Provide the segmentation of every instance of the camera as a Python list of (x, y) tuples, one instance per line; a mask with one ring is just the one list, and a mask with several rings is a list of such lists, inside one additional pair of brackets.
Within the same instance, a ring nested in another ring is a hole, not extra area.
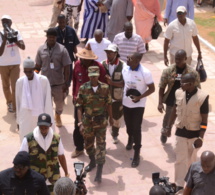
[(76, 179), (74, 183), (75, 183), (77, 189), (76, 191), (76, 195), (82, 195), (87, 194), (87, 190), (84, 182), (85, 182), (84, 178), (86, 177), (86, 171), (83, 172), (84, 168), (84, 162), (74, 162), (75, 173), (76, 175)]
[(160, 173), (158, 172), (154, 173), (152, 173), (152, 180), (154, 185), (158, 185), (162, 187), (166, 193), (166, 195), (174, 195), (176, 191), (176, 185), (174, 183), (170, 183), (169, 180), (169, 178), (168, 177), (164, 177), (160, 178)]
[(18, 31), (16, 31), (12, 29), (7, 25), (9, 24), (4, 23), (3, 26), (5, 30), (7, 33), (6, 39), (10, 42), (9, 43), (17, 42), (17, 39)]

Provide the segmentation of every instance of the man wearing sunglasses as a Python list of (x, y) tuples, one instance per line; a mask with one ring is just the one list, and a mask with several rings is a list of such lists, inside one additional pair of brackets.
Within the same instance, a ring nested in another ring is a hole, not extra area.
[(195, 86), (196, 76), (192, 73), (188, 73), (183, 75), (181, 79), (181, 89), (176, 90), (175, 95), (176, 101), (166, 128), (165, 127), (165, 131), (172, 131), (170, 126), (175, 119), (176, 131), (175, 133), (176, 137), (175, 152), (176, 156), (175, 169), (175, 182), (177, 186), (177, 191), (182, 190), (184, 185), (184, 179), (190, 165), (197, 160), (197, 154), (198, 150), (202, 147), (203, 143), (203, 139), (205, 132), (207, 128), (207, 124), (209, 108), (209, 104), (208, 102), (209, 96), (200, 89)]
[(30, 157), (28, 153), (24, 151), (21, 151), (16, 155), (13, 161), (14, 166), (11, 168), (4, 170), (0, 173), (0, 194), (2, 195), (3, 194), (7, 195), (12, 194), (23, 194), (34, 195), (38, 194), (43, 195), (48, 195), (50, 194), (46, 185), (44, 177), (35, 171), (31, 169), (30, 168)]
[(165, 35), (164, 46), (164, 63), (167, 67), (169, 64), (169, 60), (167, 56), (167, 52), (169, 47), (170, 49), (170, 64), (173, 64), (175, 61), (175, 55), (178, 50), (182, 49), (186, 51), (187, 55), (187, 61), (186, 61), (188, 65), (191, 65), (192, 59), (192, 51), (193, 53), (192, 46), (192, 40), (198, 52), (198, 60), (202, 58), (201, 53), (200, 45), (197, 33), (197, 29), (196, 25), (194, 21), (186, 17), (187, 13), (187, 9), (183, 6), (179, 6), (176, 11), (177, 13), (177, 19), (176, 19), (169, 24), (167, 28), (164, 37)]

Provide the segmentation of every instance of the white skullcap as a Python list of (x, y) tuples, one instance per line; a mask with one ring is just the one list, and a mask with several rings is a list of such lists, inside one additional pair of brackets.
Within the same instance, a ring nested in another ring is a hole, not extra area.
[(34, 68), (35, 66), (35, 64), (33, 60), (29, 57), (28, 58), (24, 60), (23, 64), (23, 68)]
[(5, 19), (12, 20), (11, 16), (7, 15), (3, 15), (1, 18), (1, 20)]
[(58, 179), (54, 186), (54, 190), (53, 190), (55, 195), (75, 195), (76, 193), (76, 186), (70, 178), (66, 177), (60, 177), (62, 178)]

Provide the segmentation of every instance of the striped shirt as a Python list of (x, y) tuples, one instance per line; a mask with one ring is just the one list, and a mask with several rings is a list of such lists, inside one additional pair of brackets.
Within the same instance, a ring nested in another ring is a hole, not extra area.
[(96, 29), (100, 29), (103, 31), (104, 35), (105, 38), (106, 36), (106, 26), (108, 19), (108, 13), (101, 13), (99, 10), (97, 5), (96, 5), (98, 2), (98, 0), (85, 0), (84, 3), (85, 8), (84, 11), (84, 20), (83, 25), (81, 31), (81, 38), (93, 38), (94, 36), (94, 32)]
[(119, 49), (120, 59), (124, 61), (125, 62), (127, 62), (127, 56), (131, 55), (135, 52), (144, 53), (146, 52), (144, 43), (141, 37), (138, 35), (134, 33), (133, 33), (131, 38), (129, 39), (128, 40), (125, 36), (125, 32), (124, 32), (117, 34), (114, 39), (113, 42), (114, 43), (118, 46)]

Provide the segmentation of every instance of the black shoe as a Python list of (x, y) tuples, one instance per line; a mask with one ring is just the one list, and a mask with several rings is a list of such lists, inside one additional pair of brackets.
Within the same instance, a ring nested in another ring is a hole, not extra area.
[(94, 181), (100, 183), (101, 183), (102, 179), (102, 173), (103, 165), (99, 164), (97, 167), (96, 177), (95, 177)]
[(85, 171), (88, 172), (89, 172), (96, 167), (96, 164), (89, 164), (85, 167)]
[(140, 162), (140, 157), (136, 158), (138, 159), (133, 159), (131, 166), (132, 167), (134, 168), (138, 166)]
[(128, 142), (126, 146), (126, 150), (131, 150), (133, 145), (133, 137), (129, 137), (128, 140)]
[(85, 171), (88, 172), (89, 172), (96, 167), (95, 156), (89, 156), (90, 160), (90, 163), (85, 167)]
[(134, 168), (138, 166), (140, 161), (140, 149), (135, 149), (133, 161), (132, 160), (131, 167), (133, 167)]
[(161, 135), (160, 139), (163, 144), (165, 144), (167, 141), (167, 136), (165, 136), (161, 134)]

